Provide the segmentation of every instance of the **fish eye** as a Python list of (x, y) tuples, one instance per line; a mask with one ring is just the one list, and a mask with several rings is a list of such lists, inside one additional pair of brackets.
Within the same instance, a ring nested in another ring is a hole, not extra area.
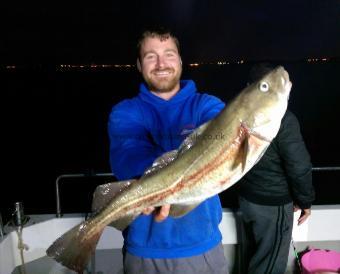
[(269, 89), (269, 84), (267, 82), (263, 81), (261, 83), (260, 81), (259, 87), (260, 91), (265, 92), (267, 92)]

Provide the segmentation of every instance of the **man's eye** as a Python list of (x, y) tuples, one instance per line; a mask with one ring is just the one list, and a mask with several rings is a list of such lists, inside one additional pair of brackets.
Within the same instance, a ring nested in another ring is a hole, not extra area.
[(151, 60), (155, 58), (155, 55), (148, 55), (146, 56), (145, 57), (146, 60)]

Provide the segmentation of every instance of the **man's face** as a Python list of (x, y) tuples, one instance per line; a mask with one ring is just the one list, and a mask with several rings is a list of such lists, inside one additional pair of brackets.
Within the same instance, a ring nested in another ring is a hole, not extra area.
[(163, 93), (166, 92), (176, 92), (180, 89), (180, 85), (179, 81), (182, 73), (182, 68), (181, 59), (176, 45), (171, 37), (162, 41), (157, 37), (147, 37), (143, 42), (141, 46), (139, 69), (149, 87), (150, 91)]

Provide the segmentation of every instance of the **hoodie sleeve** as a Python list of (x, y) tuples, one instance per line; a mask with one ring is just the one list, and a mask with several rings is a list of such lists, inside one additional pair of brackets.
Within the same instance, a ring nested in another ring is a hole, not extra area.
[(163, 153), (159, 148), (154, 145), (149, 134), (143, 125), (141, 116), (136, 107), (132, 103), (126, 100), (113, 107), (113, 108), (109, 117), (108, 126), (108, 132), (110, 143), (110, 162), (112, 173), (120, 180), (124, 180), (139, 177), (142, 175), (147, 167), (151, 166), (154, 160)]
[(282, 122), (282, 130), (278, 139), (280, 154), (283, 160), (284, 166), (292, 192), (294, 202), (302, 209), (310, 208), (315, 196), (312, 181), (312, 166), (309, 154), (306, 147), (301, 134), (299, 123), (295, 115), (288, 110)]
[(202, 124), (216, 117), (221, 111), (225, 106), (224, 102), (223, 102), (218, 98), (214, 96), (206, 94), (203, 94), (201, 102), (200, 113), (201, 113), (200, 118), (200, 124)]

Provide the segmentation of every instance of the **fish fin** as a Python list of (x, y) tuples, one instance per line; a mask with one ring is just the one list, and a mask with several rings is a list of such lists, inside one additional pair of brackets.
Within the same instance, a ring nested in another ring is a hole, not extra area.
[(211, 121), (208, 121), (197, 128), (191, 133), (187, 136), (181, 144), (178, 150), (178, 154), (182, 154), (183, 153), (189, 149), (196, 143), (199, 138), (207, 128)]
[(169, 215), (175, 218), (177, 218), (181, 217), (185, 215), (191, 211), (199, 205), (203, 200), (198, 202), (190, 204), (171, 204)]
[(138, 180), (127, 180), (125, 181), (113, 182), (101, 185), (98, 186), (94, 192), (93, 196), (92, 205), (92, 212), (97, 213), (102, 209), (106, 207), (116, 195), (124, 190), (125, 190), (130, 184)]
[(241, 126), (239, 132), (239, 137), (238, 137), (240, 144), (238, 148), (238, 151), (233, 163), (232, 168), (234, 169), (241, 165), (241, 168), (242, 172), (245, 170), (247, 158), (249, 147), (249, 140), (250, 136), (247, 128), (241, 122)]
[(104, 229), (99, 230), (95, 233), (91, 234), (89, 238), (89, 233), (84, 233), (87, 229), (87, 221), (84, 221), (67, 232), (59, 238), (48, 248), (46, 252), (48, 256), (53, 258), (60, 263), (65, 266), (80, 273), (84, 270), (90, 258), (92, 253), (94, 252), (99, 239)]
[(136, 214), (130, 214), (125, 216), (121, 218), (116, 220), (109, 225), (121, 231), (123, 231), (136, 217), (140, 215), (140, 213)]
[(188, 136), (187, 136), (181, 144), (178, 150), (173, 150), (165, 153), (156, 159), (153, 163), (151, 167), (147, 168), (143, 175), (143, 177), (149, 176), (156, 172), (157, 171), (163, 168), (175, 160), (178, 156), (186, 151), (195, 144), (200, 135), (202, 135), (205, 130), (210, 123), (210, 121), (208, 121), (196, 129)]
[[(233, 168), (237, 168), (240, 164), (242, 172), (249, 168), (247, 166), (251, 165), (252, 166), (257, 163), (262, 156), (266, 150), (270, 143), (270, 142), (260, 135), (254, 132), (248, 128), (245, 124), (241, 123), (239, 135), (239, 139), (240, 143), (237, 155), (233, 163)], [(257, 156), (256, 161), (251, 160), (260, 148), (264, 151), (260, 154), (262, 155)]]
[[(248, 149), (248, 158), (253, 158), (253, 165), (255, 165), (262, 157), (266, 151), (269, 145), (270, 145), (270, 141), (257, 134), (250, 133), (249, 139), (248, 144), (249, 144)], [(258, 154), (258, 149), (262, 150), (262, 153)], [(257, 157), (256, 158), (252, 156), (257, 155)]]
[(157, 171), (163, 168), (176, 159), (178, 154), (178, 150), (173, 150), (163, 154), (154, 161), (151, 167), (147, 168), (144, 173), (142, 177), (144, 178), (151, 175)]

